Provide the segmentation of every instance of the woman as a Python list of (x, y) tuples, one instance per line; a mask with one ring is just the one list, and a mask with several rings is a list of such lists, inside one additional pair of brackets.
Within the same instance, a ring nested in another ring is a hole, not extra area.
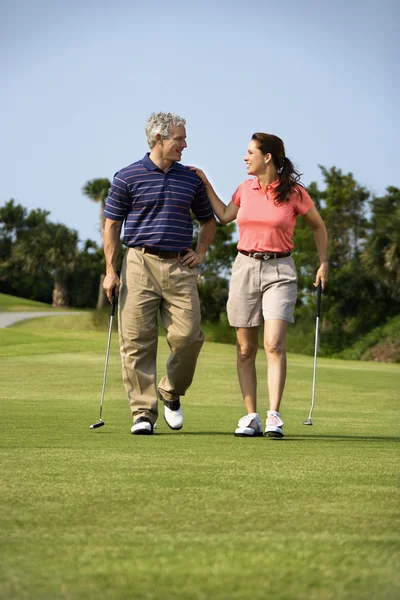
[(238, 253), (233, 266), (227, 309), (229, 323), (237, 329), (237, 367), (239, 381), (247, 414), (239, 420), (235, 435), (242, 437), (263, 436), (262, 425), (257, 410), (255, 361), (258, 347), (258, 327), (264, 320), (264, 344), (268, 365), (269, 410), (266, 419), (265, 436), (283, 438), (283, 423), (279, 411), (286, 378), (286, 340), (287, 324), (294, 321), (293, 315), (297, 292), (297, 277), (294, 262), (290, 255), (293, 248), (292, 237), (298, 214), (302, 215), (313, 231), (320, 262), (314, 285), (325, 287), (328, 277), (327, 246), (328, 241), (326, 228), (308, 193), (299, 183), (300, 175), (286, 156), (283, 142), (278, 136), (262, 133), (254, 133), (244, 159), (248, 174), (255, 177), (242, 182), (233, 195), (230, 203), (226, 206), (216, 194), (203, 171), (193, 167), (205, 185), (208, 198), (217, 217), (224, 224), (237, 219), (239, 231)]

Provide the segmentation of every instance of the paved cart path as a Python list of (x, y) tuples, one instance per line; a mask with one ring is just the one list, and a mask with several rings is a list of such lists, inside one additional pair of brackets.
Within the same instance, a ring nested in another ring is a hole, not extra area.
[(56, 316), (63, 315), (74, 315), (82, 313), (67, 311), (45, 311), (37, 312), (31, 311), (29, 312), (0, 312), (0, 328), (4, 328), (9, 327), (18, 322), (24, 320), (31, 319), (39, 317)]

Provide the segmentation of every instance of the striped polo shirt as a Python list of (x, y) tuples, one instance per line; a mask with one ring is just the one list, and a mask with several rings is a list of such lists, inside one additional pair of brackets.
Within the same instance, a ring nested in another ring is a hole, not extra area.
[(191, 210), (200, 222), (208, 220), (214, 216), (205, 191), (204, 186), (199, 177), (187, 167), (175, 162), (167, 172), (163, 171), (152, 162), (147, 152), (144, 158), (122, 169), (116, 173), (105, 205), (104, 216), (110, 220), (125, 221), (123, 244), (129, 247), (151, 247), (166, 251), (182, 251), (192, 246), (193, 230)]

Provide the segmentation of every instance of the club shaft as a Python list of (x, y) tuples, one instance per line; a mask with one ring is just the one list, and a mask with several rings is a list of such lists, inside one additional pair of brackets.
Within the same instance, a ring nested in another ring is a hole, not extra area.
[(317, 355), (318, 349), (318, 343), (319, 321), (319, 316), (317, 316), (316, 319), (316, 331), (315, 340), (314, 357), (313, 374), (312, 397), (311, 407), (309, 415), (309, 420), (311, 419), (312, 413), (314, 408), (315, 398), (316, 374)]
[(110, 317), (110, 323), (109, 327), (108, 340), (106, 354), (105, 366), (104, 370), (102, 390), (101, 396), (100, 409), (100, 421), (102, 418), (102, 411), (104, 399), (105, 390), (107, 374), (108, 363), (111, 338), (113, 322), (113, 310)]

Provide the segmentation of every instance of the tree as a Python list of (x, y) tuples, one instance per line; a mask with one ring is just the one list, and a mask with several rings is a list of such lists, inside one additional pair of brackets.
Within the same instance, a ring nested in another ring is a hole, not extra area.
[(33, 275), (27, 274), (23, 267), (24, 260), (17, 260), (14, 254), (15, 247), (39, 225), (46, 222), (47, 217), (50, 213), (41, 209), (32, 210), (28, 213), (26, 208), (11, 199), (0, 210), (0, 276), (1, 290), (6, 293), (39, 300), (50, 303), (53, 284), (50, 276), (45, 275), (39, 279)]
[(49, 212), (39, 209), (29, 211), (11, 199), (0, 210), (0, 288), (2, 292), (44, 302), (62, 306), (68, 303), (73, 306), (88, 307), (96, 306), (98, 295), (98, 283), (100, 275), (104, 270), (104, 252), (94, 241), (87, 240), (81, 250), (78, 246), (78, 233), (62, 225), (57, 225), (48, 221)]
[(374, 198), (371, 205), (372, 213), (367, 241), (361, 256), (361, 260), (364, 266), (376, 279), (389, 288), (391, 295), (398, 300), (400, 293), (400, 189), (396, 187), (388, 187), (386, 196)]
[(314, 183), (314, 189), (317, 193), (322, 209), (322, 215), (329, 232), (330, 242), (329, 252), (331, 266), (339, 268), (349, 260), (359, 254), (366, 236), (368, 221), (366, 216), (368, 211), (370, 194), (366, 189), (358, 184), (351, 173), (344, 175), (340, 169), (333, 167), (328, 170), (324, 167), (320, 166), (325, 181), (326, 189), (318, 194), (318, 188)]
[[(86, 183), (82, 188), (83, 194), (95, 202), (100, 203), (100, 231), (102, 243), (104, 242), (104, 227), (105, 223), (104, 212), (105, 203), (108, 196), (111, 184), (108, 178), (97, 178), (87, 181)], [(104, 277), (104, 271), (100, 276), (98, 294), (97, 309), (101, 310), (104, 306), (106, 297), (103, 286)]]
[(22, 271), (28, 275), (39, 277), (44, 275), (51, 276), (54, 282), (52, 297), (52, 303), (54, 307), (69, 306), (69, 299), (67, 283), (69, 274), (74, 270), (78, 255), (78, 232), (68, 229), (65, 225), (51, 223), (46, 220), (25, 232), (14, 245), (10, 261), (10, 266), (22, 264)]
[(79, 252), (77, 258), (73, 271), (68, 276), (67, 284), (71, 301), (71, 305), (79, 307), (95, 307), (98, 300), (98, 282), (101, 275), (104, 271), (104, 254), (102, 249), (93, 240), (86, 240), (83, 247)]
[[(341, 350), (375, 326), (385, 321), (387, 317), (399, 308), (398, 300), (394, 302), (378, 274), (379, 269), (383, 273), (383, 261), (389, 261), (392, 266), (392, 276), (397, 267), (399, 221), (395, 220), (397, 195), (393, 193), (385, 200), (377, 201), (374, 210), (380, 214), (389, 213), (393, 224), (390, 234), (387, 226), (377, 217), (370, 222), (367, 217), (370, 206), (370, 193), (357, 183), (351, 173), (343, 174), (340, 169), (320, 167), (324, 178), (325, 189), (320, 190), (315, 182), (307, 188), (319, 210), (328, 230), (330, 271), (328, 285), (324, 297), (321, 324), (321, 350), (327, 354)], [(306, 227), (303, 219), (299, 218), (294, 237), (295, 249), (293, 253), (299, 274), (299, 301), (296, 310), (297, 320), (304, 318), (311, 324), (313, 315), (312, 283), (319, 263), (312, 234)], [(375, 221), (381, 223), (380, 235), (370, 236), (378, 230)], [(388, 269), (385, 274), (386, 281), (389, 273)], [(374, 274), (372, 263), (377, 270)]]

